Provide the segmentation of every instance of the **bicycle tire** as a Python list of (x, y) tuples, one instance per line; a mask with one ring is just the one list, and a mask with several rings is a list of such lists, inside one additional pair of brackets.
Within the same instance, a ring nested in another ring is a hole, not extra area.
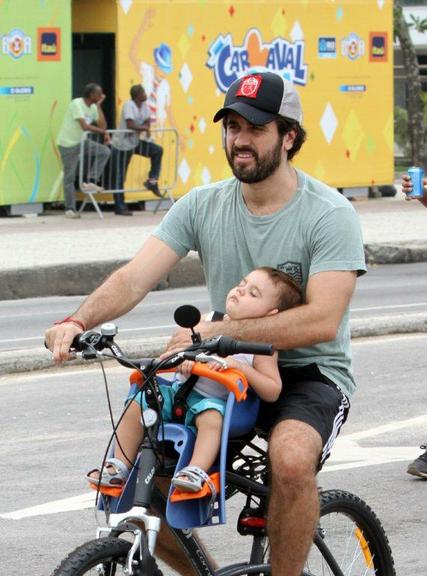
[(325, 545), (332, 555), (343, 573), (347, 576), (396, 576), (392, 553), (387, 536), (380, 521), (374, 512), (361, 498), (348, 492), (340, 490), (328, 490), (320, 493), (320, 520), (315, 543), (312, 547), (305, 568), (304, 576), (326, 576), (334, 574), (324, 558), (321, 548)]
[[(124, 572), (127, 555), (131, 547), (131, 542), (115, 537), (106, 537), (86, 542), (77, 548), (67, 556), (55, 570), (51, 576), (83, 576), (87, 575), (100, 576), (121, 576)], [(157, 567), (154, 560), (150, 570), (145, 570), (140, 567), (136, 567), (135, 572), (135, 576), (162, 576), (162, 572)], [(98, 569), (101, 565), (103, 572)]]
[[(347, 576), (396, 576), (391, 549), (386, 535), (380, 521), (371, 508), (360, 498), (348, 492), (340, 490), (328, 490), (320, 493), (320, 518), (315, 540), (301, 576), (332, 576), (337, 573), (341, 573)], [(251, 563), (237, 567), (232, 572), (233, 576), (242, 576), (251, 575), (262, 576), (271, 574), (269, 541), (265, 539), (263, 549), (255, 558), (258, 565)], [(334, 571), (325, 556), (331, 554), (340, 572)], [(223, 569), (229, 574), (227, 568)], [(264, 563), (263, 567), (259, 566)]]

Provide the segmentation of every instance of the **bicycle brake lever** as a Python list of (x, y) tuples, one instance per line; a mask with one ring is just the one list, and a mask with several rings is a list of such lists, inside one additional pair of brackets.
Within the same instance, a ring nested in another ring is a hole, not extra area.
[(223, 369), (227, 369), (228, 367), (227, 361), (223, 358), (221, 358), (217, 356), (209, 355), (204, 353), (200, 353), (195, 356), (195, 360), (199, 362), (207, 363), (214, 362), (220, 364)]

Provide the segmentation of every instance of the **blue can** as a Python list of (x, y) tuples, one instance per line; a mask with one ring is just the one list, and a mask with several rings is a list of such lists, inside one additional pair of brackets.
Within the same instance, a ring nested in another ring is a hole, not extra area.
[(408, 196), (415, 198), (420, 198), (424, 196), (423, 184), (424, 174), (424, 170), (419, 167), (412, 167), (408, 169), (408, 174), (412, 182), (413, 187), (412, 191)]

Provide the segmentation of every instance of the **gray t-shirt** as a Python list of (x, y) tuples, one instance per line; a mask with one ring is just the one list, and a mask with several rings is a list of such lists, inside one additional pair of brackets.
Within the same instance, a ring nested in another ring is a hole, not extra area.
[[(234, 178), (194, 189), (180, 199), (170, 210), (154, 232), (154, 236), (162, 240), (183, 258), (191, 249), (197, 251), (202, 262), (213, 309), (223, 312), (227, 292), (253, 269), (260, 266), (270, 266), (280, 269), (294, 277), (305, 289), (309, 276), (322, 271), (349, 270), (363, 274), (366, 269), (361, 231), (357, 215), (350, 202), (336, 191), (301, 171), (297, 169), (298, 187), (293, 199), (271, 215), (256, 216), (249, 212), (243, 200), (239, 181)], [(279, 363), (284, 366), (299, 367), (313, 363), (317, 364), (321, 372), (334, 382), (349, 396), (354, 392), (355, 385), (351, 371), (351, 360), (349, 314), (348, 308), (345, 313), (335, 340), (310, 347), (279, 351)]]
[(114, 147), (120, 150), (132, 150), (138, 145), (140, 138), (140, 132), (135, 130), (129, 131), (126, 120), (133, 120), (138, 125), (143, 125), (150, 117), (150, 111), (147, 102), (143, 102), (140, 107), (132, 100), (129, 100), (124, 103), (120, 119), (119, 130), (123, 131), (128, 130), (127, 132), (113, 133), (112, 142)]

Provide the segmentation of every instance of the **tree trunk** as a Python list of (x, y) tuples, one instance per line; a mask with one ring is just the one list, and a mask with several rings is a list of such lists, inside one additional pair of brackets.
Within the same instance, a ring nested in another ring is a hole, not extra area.
[(405, 69), (407, 83), (406, 90), (407, 96), (408, 126), (411, 154), (411, 161), (414, 166), (425, 166), (426, 160), (426, 149), (422, 93), (422, 89), (419, 72), (419, 67), (416, 52), (411, 39), (409, 29), (404, 17), (402, 8), (398, 0), (395, 0), (394, 7), (394, 26), (395, 34), (399, 41), (402, 52), (403, 62)]

